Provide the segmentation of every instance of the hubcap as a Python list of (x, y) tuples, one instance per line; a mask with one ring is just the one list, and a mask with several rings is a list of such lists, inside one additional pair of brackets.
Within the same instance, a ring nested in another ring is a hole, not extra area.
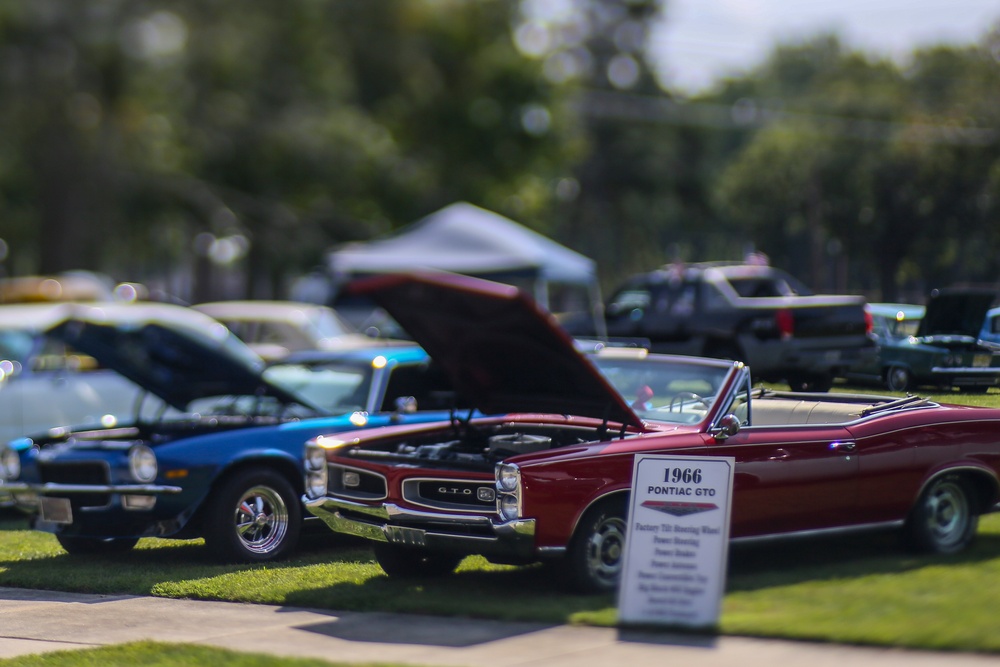
[(621, 560), (625, 542), (625, 522), (619, 518), (609, 518), (601, 523), (590, 538), (587, 557), (588, 567), (596, 579), (606, 582), (616, 582), (622, 567)]
[(960, 542), (964, 537), (969, 519), (969, 510), (966, 498), (960, 487), (951, 482), (944, 482), (937, 485), (928, 496), (927, 503), (928, 527), (936, 542), (941, 545), (946, 546)]
[(237, 535), (246, 551), (258, 554), (267, 554), (278, 548), (283, 542), (288, 531), (289, 523), (288, 509), (280, 494), (267, 486), (258, 486), (245, 491), (236, 508), (234, 518)]

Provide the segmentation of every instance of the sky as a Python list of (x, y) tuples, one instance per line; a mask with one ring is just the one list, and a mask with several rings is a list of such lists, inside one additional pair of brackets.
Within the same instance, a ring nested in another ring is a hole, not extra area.
[(744, 72), (764, 60), (777, 43), (797, 43), (819, 34), (837, 33), (846, 45), (877, 55), (894, 57), (901, 61), (916, 48), (939, 44), (966, 44), (978, 41), (1000, 17), (1000, 0), (666, 0), (666, 16), (651, 36), (653, 46), (662, 59), (666, 81), (671, 88), (689, 94), (705, 91), (719, 77)]

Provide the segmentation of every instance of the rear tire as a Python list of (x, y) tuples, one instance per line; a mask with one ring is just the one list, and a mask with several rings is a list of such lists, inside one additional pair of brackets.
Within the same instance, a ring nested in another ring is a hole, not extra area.
[(397, 578), (437, 577), (452, 573), (463, 559), (464, 555), (428, 551), (423, 549), (402, 547), (384, 542), (375, 542), (372, 547), (377, 561), (388, 576)]
[(890, 366), (885, 373), (885, 381), (886, 385), (890, 390), (900, 392), (905, 392), (913, 387), (913, 380), (912, 375), (909, 370), (901, 366)]
[(795, 392), (816, 392), (820, 393), (829, 391), (833, 384), (833, 377), (827, 374), (804, 374), (796, 376), (792, 376), (788, 379), (788, 383), (791, 390)]
[(56, 539), (65, 551), (72, 555), (104, 555), (124, 553), (129, 551), (138, 543), (138, 538), (96, 538), (56, 535)]
[(973, 496), (967, 481), (958, 475), (950, 474), (935, 479), (922, 494), (911, 512), (906, 525), (906, 536), (911, 547), (923, 553), (948, 554), (958, 553), (968, 547), (975, 538), (978, 522)]

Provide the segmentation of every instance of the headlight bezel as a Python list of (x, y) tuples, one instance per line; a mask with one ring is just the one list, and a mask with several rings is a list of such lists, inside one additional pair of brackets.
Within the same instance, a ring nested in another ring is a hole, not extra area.
[(515, 464), (501, 462), (495, 466), (495, 485), (497, 493), (496, 504), (496, 513), (505, 521), (513, 521), (521, 518), (522, 512), (521, 483), (521, 472), (519, 467)]
[(502, 493), (512, 493), (518, 490), (520, 483), (520, 469), (516, 464), (500, 463), (496, 469), (496, 478), (497, 490)]
[(303, 465), (305, 472), (304, 486), (306, 495), (313, 500), (327, 496), (328, 491), (328, 468), (326, 456), (326, 449), (314, 443), (309, 443), (306, 447)]
[(158, 464), (155, 453), (148, 445), (142, 444), (137, 444), (130, 448), (128, 454), (129, 469), (132, 479), (139, 483), (148, 484), (156, 480), (158, 473)]

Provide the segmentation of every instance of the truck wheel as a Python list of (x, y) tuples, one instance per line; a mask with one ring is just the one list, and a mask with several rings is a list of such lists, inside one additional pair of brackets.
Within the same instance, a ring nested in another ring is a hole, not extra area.
[(912, 376), (909, 370), (901, 366), (890, 366), (885, 373), (885, 379), (887, 387), (893, 391), (903, 392), (912, 388), (913, 384)]
[(403, 547), (383, 542), (373, 542), (373, 550), (377, 561), (382, 568), (390, 577), (405, 578), (442, 576), (452, 573), (464, 557), (458, 554), (432, 552), (420, 549)]
[(833, 384), (833, 380), (830, 375), (822, 374), (805, 374), (789, 377), (788, 383), (792, 391), (801, 392), (825, 392), (829, 391)]
[(582, 593), (607, 593), (615, 591), (619, 583), (623, 564), (626, 530), (624, 501), (619, 498), (602, 502), (587, 511), (571, 540), (567, 554), (566, 577), (571, 588)]
[(129, 551), (137, 544), (139, 538), (97, 538), (70, 536), (56, 535), (56, 539), (65, 551), (72, 555), (102, 555), (122, 553)]
[(961, 551), (970, 545), (976, 534), (978, 518), (974, 511), (973, 500), (968, 484), (959, 475), (946, 475), (934, 481), (923, 493), (911, 512), (906, 524), (906, 536), (911, 546), (922, 553), (953, 554)]
[(204, 535), (206, 546), (216, 559), (225, 562), (264, 562), (276, 560), (286, 556), (295, 548), (301, 530), (302, 510), (297, 494), (286, 478), (274, 470), (258, 467), (239, 471), (227, 478), (208, 501)]

